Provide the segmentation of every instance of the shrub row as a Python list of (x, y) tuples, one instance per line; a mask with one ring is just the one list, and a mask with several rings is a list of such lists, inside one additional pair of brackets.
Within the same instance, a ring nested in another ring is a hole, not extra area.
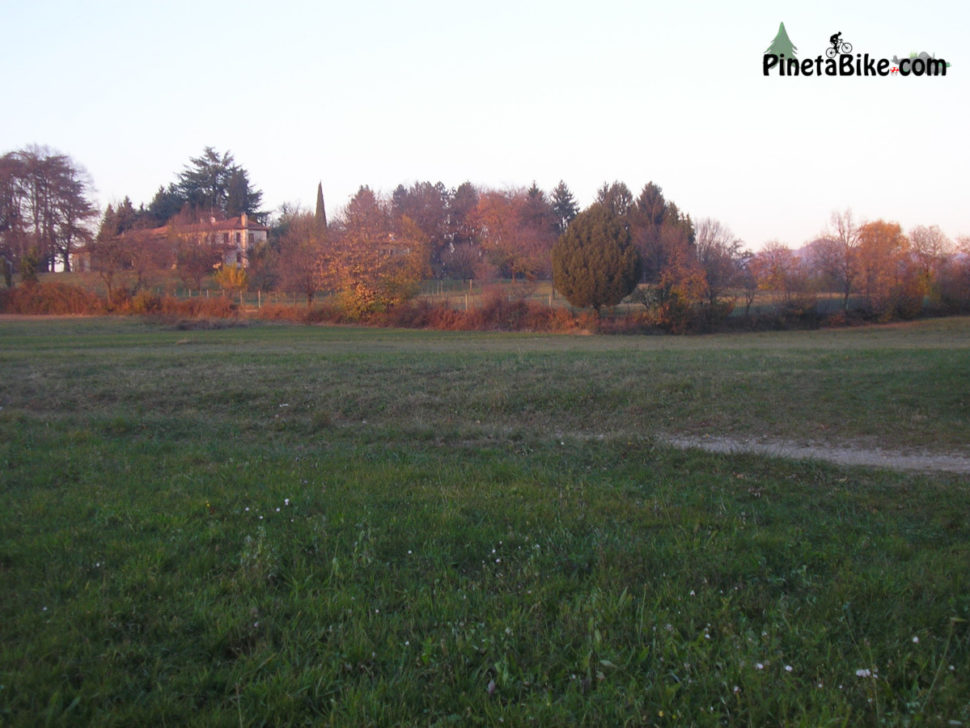
[(0, 291), (0, 312), (11, 314), (46, 315), (90, 315), (117, 314), (152, 315), (183, 318), (233, 318), (238, 316), (238, 307), (228, 299), (223, 297), (181, 299), (168, 296), (160, 296), (143, 291), (131, 296), (125, 290), (117, 291), (109, 300), (82, 288), (58, 282), (42, 282)]
[[(821, 314), (814, 299), (793, 299), (771, 310), (743, 316), (731, 316), (731, 303), (708, 306), (669, 305), (622, 314), (598, 317), (590, 311), (576, 311), (563, 307), (551, 307), (521, 299), (511, 299), (498, 292), (487, 296), (481, 306), (465, 311), (421, 300), (382, 311), (355, 316), (331, 302), (310, 308), (299, 305), (267, 304), (251, 315), (256, 319), (300, 323), (359, 324), (382, 327), (472, 331), (521, 331), (559, 333), (647, 334), (652, 333), (697, 333), (721, 331), (801, 329), (852, 325), (885, 320), (885, 316), (862, 310)], [(203, 320), (238, 319), (241, 314), (238, 306), (225, 296), (185, 298), (158, 295), (145, 291), (132, 295), (123, 289), (106, 299), (82, 288), (58, 282), (43, 282), (0, 291), (0, 313), (62, 315), (145, 315), (171, 320)]]

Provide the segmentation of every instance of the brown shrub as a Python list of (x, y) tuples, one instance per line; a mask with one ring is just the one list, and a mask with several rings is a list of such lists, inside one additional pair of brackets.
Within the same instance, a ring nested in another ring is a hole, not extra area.
[(0, 291), (0, 311), (7, 313), (45, 315), (97, 315), (106, 313), (105, 302), (98, 296), (83, 289), (60, 282), (44, 282)]

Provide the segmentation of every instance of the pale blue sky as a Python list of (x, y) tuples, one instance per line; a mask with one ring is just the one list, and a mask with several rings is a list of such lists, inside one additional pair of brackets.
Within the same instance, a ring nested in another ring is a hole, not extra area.
[[(636, 193), (651, 180), (693, 218), (716, 217), (755, 249), (773, 238), (797, 247), (818, 234), (833, 211), (851, 207), (858, 218), (898, 220), (904, 227), (938, 223), (949, 236), (970, 235), (966, 197), (970, 150), (965, 131), (970, 121), (970, 60), (964, 52), (970, 9), (951, 0), (836, 2), (542, 2), (495, 0), (484, 4), (433, 0), (332, 2), (194, 0), (145, 3), (128, 0), (0, 0), (2, 95), (0, 153), (38, 142), (68, 154), (90, 171), (102, 205), (129, 195), (136, 204), (147, 201), (207, 145), (232, 152), (264, 194), (267, 209), (286, 201), (312, 206), (318, 181), (322, 181), (331, 215), (363, 184), (388, 193), (399, 183), (439, 179), (451, 188), (466, 180), (491, 187), (528, 186), (534, 180), (547, 191), (563, 178), (584, 206), (604, 181), (623, 180)], [(952, 62), (946, 78), (764, 78), (760, 60), (783, 20), (800, 58), (816, 57), (834, 31), (877, 59), (926, 50)]]

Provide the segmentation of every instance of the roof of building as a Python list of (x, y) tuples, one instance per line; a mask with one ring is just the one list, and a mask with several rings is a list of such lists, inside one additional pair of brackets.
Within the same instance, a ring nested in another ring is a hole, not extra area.
[(185, 224), (171, 223), (167, 225), (155, 228), (148, 231), (151, 235), (166, 235), (172, 228), (176, 233), (185, 234), (242, 231), (270, 231), (267, 226), (254, 222), (245, 215), (220, 220), (212, 218), (207, 222), (201, 222)]

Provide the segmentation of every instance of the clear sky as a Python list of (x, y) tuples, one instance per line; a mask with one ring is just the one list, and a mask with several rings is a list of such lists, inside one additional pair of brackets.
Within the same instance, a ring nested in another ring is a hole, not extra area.
[[(967, 176), (970, 169), (970, 59), (965, 52), (970, 6), (952, 0), (769, 2), (529, 1), (396, 0), (315, 1), (175, 0), (0, 0), (0, 79), (0, 153), (37, 143), (68, 154), (91, 173), (101, 205), (129, 197), (144, 204), (207, 145), (233, 153), (272, 210), (287, 201), (313, 207), (318, 180), (322, 181), (329, 214), (335, 213), (363, 183), (388, 194), (397, 184), (429, 179), (454, 187), (466, 180), (493, 188), (538, 185), (548, 191), (562, 178), (585, 207), (604, 181), (622, 180), (636, 193), (650, 180), (694, 219), (714, 216), (755, 249), (772, 239), (797, 247), (821, 232), (833, 211), (851, 207), (857, 219), (894, 219), (904, 226), (938, 224), (949, 236), (970, 235)], [(952, 63), (945, 78), (763, 77), (762, 56), (783, 21), (801, 59), (818, 56), (834, 32), (876, 58), (927, 51)]]

